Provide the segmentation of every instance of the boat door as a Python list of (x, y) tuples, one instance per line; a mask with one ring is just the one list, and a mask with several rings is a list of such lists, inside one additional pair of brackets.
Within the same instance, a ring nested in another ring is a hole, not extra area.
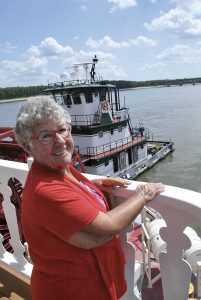
[(120, 170), (124, 170), (126, 168), (127, 164), (127, 155), (125, 151), (124, 151), (120, 153), (119, 156), (119, 168)]

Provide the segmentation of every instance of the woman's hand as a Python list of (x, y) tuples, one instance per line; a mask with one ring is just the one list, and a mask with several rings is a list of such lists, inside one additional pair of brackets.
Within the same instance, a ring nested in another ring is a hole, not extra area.
[[(85, 249), (90, 249), (102, 245), (111, 239), (125, 229), (128, 225), (132, 223), (144, 206), (148, 202), (152, 200), (158, 195), (165, 190), (165, 186), (161, 183), (149, 183), (147, 184), (142, 184), (138, 185), (132, 196), (117, 206), (106, 213), (100, 211), (97, 217), (90, 223), (84, 227), (81, 231), (77, 232), (71, 236), (68, 242), (73, 245)], [(106, 187), (104, 187), (108, 189), (112, 189), (108, 186), (111, 184), (111, 180)], [(117, 182), (116, 180), (116, 184), (120, 185), (121, 181)], [(102, 184), (102, 181), (97, 183)]]
[(165, 185), (161, 183), (148, 183), (146, 184), (142, 184), (138, 185), (135, 191), (135, 193), (139, 196), (143, 197), (144, 199), (145, 205), (150, 201), (154, 199), (154, 198), (165, 190)]

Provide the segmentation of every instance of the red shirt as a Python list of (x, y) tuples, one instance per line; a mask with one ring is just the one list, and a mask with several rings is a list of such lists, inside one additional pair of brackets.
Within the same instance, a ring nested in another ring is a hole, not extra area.
[[(31, 285), (32, 299), (43, 300), (48, 299), (96, 300), (100, 299), (105, 300), (115, 300), (121, 297), (126, 290), (126, 283), (124, 277), (124, 264), (125, 262), (118, 236), (101, 246), (91, 249), (83, 249), (70, 245), (67, 241), (72, 234), (80, 230), (93, 221), (97, 216), (99, 211), (106, 212), (105, 208), (96, 198), (92, 193), (66, 176), (52, 170), (45, 168), (34, 162), (29, 172), (23, 192), (22, 211), (22, 224), (25, 237), (29, 245), (30, 255), (34, 266), (31, 281)], [(71, 166), (71, 171), (75, 177), (91, 187), (105, 199), (102, 193), (80, 173)]]

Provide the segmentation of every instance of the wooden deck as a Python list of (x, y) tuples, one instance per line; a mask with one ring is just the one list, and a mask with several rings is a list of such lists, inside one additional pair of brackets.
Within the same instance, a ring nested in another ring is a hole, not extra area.
[(8, 299), (11, 300), (31, 300), (30, 289), (29, 285), (25, 283), (18, 279), (14, 276), (4, 270), (0, 268), (0, 300), (4, 300)]

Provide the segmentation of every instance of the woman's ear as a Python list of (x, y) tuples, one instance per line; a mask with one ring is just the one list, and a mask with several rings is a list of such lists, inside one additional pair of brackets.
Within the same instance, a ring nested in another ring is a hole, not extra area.
[(32, 151), (30, 145), (26, 143), (23, 143), (23, 147), (27, 153), (31, 156), (32, 156)]

